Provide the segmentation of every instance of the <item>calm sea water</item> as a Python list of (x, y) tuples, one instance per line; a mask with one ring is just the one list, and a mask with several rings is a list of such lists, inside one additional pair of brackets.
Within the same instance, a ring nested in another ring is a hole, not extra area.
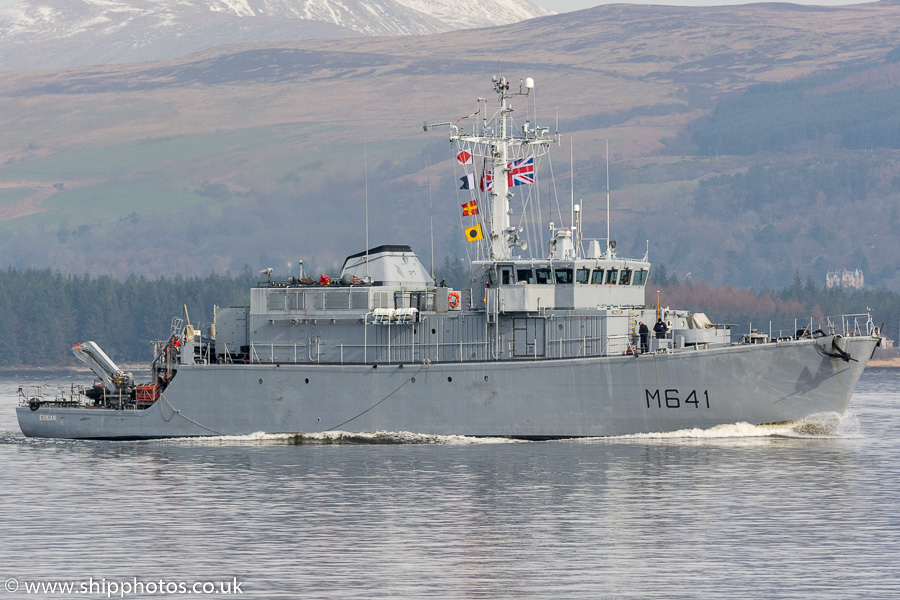
[[(196, 597), (156, 591), (175, 585), (237, 586), (241, 594), (210, 594), (203, 597), (301, 598), (900, 598), (900, 369), (868, 369), (839, 427), (760, 428), (736, 425), (713, 430), (621, 438), (522, 443), (404, 435), (291, 445), (274, 435), (159, 442), (75, 442), (28, 440), (19, 432), (13, 410), (18, 383), (69, 383), (69, 374), (0, 376), (0, 573), (0, 598)], [(88, 593), (27, 593), (34, 583), (70, 582)]]

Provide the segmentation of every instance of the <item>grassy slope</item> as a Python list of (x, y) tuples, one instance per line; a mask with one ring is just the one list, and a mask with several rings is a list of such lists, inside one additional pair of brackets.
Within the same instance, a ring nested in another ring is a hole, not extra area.
[[(568, 122), (576, 157), (576, 194), (589, 209), (585, 220), (600, 231), (605, 220), (605, 139), (610, 143), (614, 193), (614, 233), (623, 249), (643, 255), (644, 240), (651, 239), (651, 256), (679, 272), (699, 272), (715, 283), (746, 275), (761, 285), (784, 285), (795, 273), (852, 253), (859, 230), (877, 227), (884, 240), (890, 236), (890, 218), (873, 221), (865, 215), (891, 199), (891, 188), (846, 209), (841, 198), (825, 198), (815, 211), (838, 238), (826, 248), (791, 224), (809, 217), (808, 207), (777, 207), (716, 217), (694, 211), (693, 196), (700, 181), (718, 175), (744, 172), (754, 164), (777, 165), (808, 158), (802, 155), (696, 156), (679, 139), (689, 124), (714, 106), (716, 99), (763, 81), (781, 81), (826, 68), (881, 60), (893, 46), (900, 6), (879, 3), (834, 9), (764, 5), (706, 8), (684, 8), (613, 5), (496, 29), (412, 38), (361, 39), (220, 49), (174, 61), (41, 73), (11, 73), (0, 82), (0, 203), (21, 208), (0, 222), (4, 235), (3, 257), (13, 265), (48, 265), (77, 272), (199, 273), (250, 266), (282, 266), (300, 256), (316, 256), (323, 268), (364, 247), (363, 206), (368, 191), (371, 243), (408, 242), (427, 255), (429, 196), (433, 198), (438, 252), (463, 253), (450, 152), (442, 133), (423, 134), (420, 122), (453, 120), (475, 109), (474, 96), (485, 96), (499, 58), (505, 75), (534, 77), (538, 84), (536, 104), (541, 123)], [(558, 195), (568, 197), (568, 147), (553, 156)], [(868, 248), (872, 270), (899, 258), (895, 249)], [(45, 192), (26, 197), (29, 188)], [(824, 144), (814, 152), (833, 152)], [(543, 185), (542, 203), (550, 203)]]

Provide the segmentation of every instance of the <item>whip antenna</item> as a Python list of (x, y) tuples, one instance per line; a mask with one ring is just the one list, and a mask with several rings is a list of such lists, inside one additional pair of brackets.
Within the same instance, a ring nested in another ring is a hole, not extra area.
[(607, 234), (606, 238), (607, 248), (607, 257), (609, 256), (610, 246), (610, 190), (609, 167), (609, 150), (608, 137), (606, 140), (606, 173), (607, 195)]
[[(430, 227), (431, 245), (431, 275), (436, 284), (435, 265), (434, 237), (433, 216), (432, 181), (432, 166), (430, 160), (430, 148), (426, 141), (426, 155), (429, 198)], [(425, 111), (425, 122), (427, 125), (427, 95), (423, 99)], [(424, 128), (426, 132), (428, 128), (426, 124)]]
[(367, 283), (370, 283), (369, 268), (369, 226), (368, 203), (368, 184), (367, 161), (367, 126), (366, 113), (364, 109), (363, 114), (363, 126), (364, 148), (364, 177), (365, 183), (364, 187), (365, 207), (365, 257), (366, 271), (365, 278)]

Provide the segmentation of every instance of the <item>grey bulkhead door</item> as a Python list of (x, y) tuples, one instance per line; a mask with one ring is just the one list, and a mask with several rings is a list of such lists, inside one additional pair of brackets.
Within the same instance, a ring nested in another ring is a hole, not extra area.
[(545, 355), (545, 320), (533, 318), (515, 318), (513, 324), (513, 353), (514, 357), (541, 357)]

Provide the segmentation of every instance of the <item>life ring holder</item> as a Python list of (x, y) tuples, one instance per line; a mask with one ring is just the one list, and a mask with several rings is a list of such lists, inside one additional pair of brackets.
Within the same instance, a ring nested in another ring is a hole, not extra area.
[(448, 298), (448, 303), (449, 307), (454, 309), (459, 307), (460, 301), (460, 297), (459, 293), (454, 291), (449, 293)]

